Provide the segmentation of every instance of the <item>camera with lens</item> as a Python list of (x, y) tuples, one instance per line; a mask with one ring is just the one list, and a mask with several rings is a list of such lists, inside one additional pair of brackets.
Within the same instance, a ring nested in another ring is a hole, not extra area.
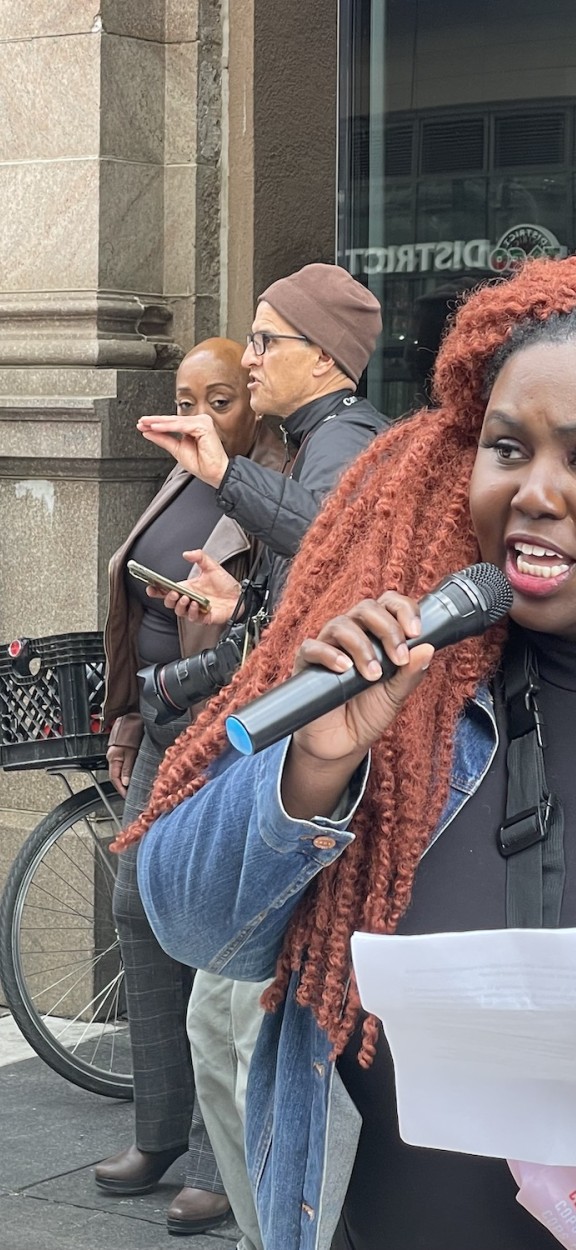
[(155, 711), (154, 722), (160, 725), (166, 724), (182, 715), (193, 704), (210, 698), (228, 684), (244, 660), (248, 651), (258, 642), (261, 629), (268, 623), (267, 608), (268, 593), (266, 576), (243, 579), (238, 601), (223, 635), (213, 648), (208, 648), (193, 656), (161, 664), (151, 665), (139, 671), (137, 675), (141, 688), (143, 700)]
[(151, 665), (139, 671), (138, 676), (144, 700), (155, 710), (155, 723), (163, 725), (180, 716), (189, 707), (195, 703), (209, 698), (227, 685), (242, 662), (246, 646), (247, 624), (240, 622), (230, 626), (226, 634), (215, 647), (206, 649), (191, 657), (181, 659), (164, 664)]

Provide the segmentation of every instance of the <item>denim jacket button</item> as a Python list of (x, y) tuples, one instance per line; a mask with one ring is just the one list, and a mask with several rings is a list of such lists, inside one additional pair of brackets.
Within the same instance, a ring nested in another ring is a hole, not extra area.
[(313, 846), (317, 849), (326, 850), (330, 850), (334, 848), (336, 844), (336, 840), (332, 837), (325, 835), (314, 837)]

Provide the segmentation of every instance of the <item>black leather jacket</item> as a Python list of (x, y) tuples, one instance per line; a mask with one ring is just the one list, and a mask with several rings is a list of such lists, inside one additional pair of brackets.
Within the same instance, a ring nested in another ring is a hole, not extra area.
[(390, 426), (390, 419), (378, 412), (368, 400), (356, 397), (346, 388), (306, 404), (291, 415), (281, 427), (288, 444), (296, 454), (289, 474), (282, 474), (240, 456), (232, 457), (217, 493), (218, 505), (248, 532), (263, 542), (269, 551), (263, 568), (268, 578), (268, 611), (273, 610), (281, 593), (290, 562), (326, 496), (334, 487), (345, 468), (364, 450), (375, 437)]

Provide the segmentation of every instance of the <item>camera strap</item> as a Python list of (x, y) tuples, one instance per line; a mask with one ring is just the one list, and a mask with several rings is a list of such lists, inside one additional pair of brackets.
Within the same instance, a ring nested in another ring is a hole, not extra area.
[[(348, 392), (338, 403), (332, 412), (323, 417), (314, 428), (308, 431), (299, 445), (289, 466), (288, 476), (294, 480), (299, 482), (303, 467), (306, 448), (311, 437), (316, 434), (321, 427), (330, 421), (336, 420), (340, 416), (345, 416), (350, 407), (359, 402), (359, 397)], [(291, 435), (282, 424), (281, 430), (285, 438), (289, 440)]]
[(264, 572), (258, 577), (252, 570), (248, 577), (241, 582), (241, 592), (232, 615), (228, 623), (224, 636), (225, 640), (234, 628), (241, 626), (244, 632), (242, 647), (241, 665), (243, 665), (251, 649), (259, 643), (261, 630), (267, 623), (268, 619), (266, 607), (267, 603), (267, 578)]
[(499, 850), (506, 859), (506, 922), (508, 927), (557, 927), (559, 923), (565, 876), (564, 837), (564, 814), (560, 803), (550, 792), (546, 778), (544, 752), (544, 728), (538, 702), (539, 678), (536, 658), (531, 648), (514, 637), (506, 651), (502, 688), (508, 738), (506, 817), (498, 833)]

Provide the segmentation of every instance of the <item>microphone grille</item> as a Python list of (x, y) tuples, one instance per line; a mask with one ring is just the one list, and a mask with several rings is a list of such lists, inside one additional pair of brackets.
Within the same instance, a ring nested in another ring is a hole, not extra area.
[(510, 610), (513, 600), (513, 592), (508, 580), (498, 567), (488, 562), (480, 562), (462, 570), (460, 575), (473, 582), (483, 595), (485, 602), (485, 607), (490, 623), (495, 623)]

